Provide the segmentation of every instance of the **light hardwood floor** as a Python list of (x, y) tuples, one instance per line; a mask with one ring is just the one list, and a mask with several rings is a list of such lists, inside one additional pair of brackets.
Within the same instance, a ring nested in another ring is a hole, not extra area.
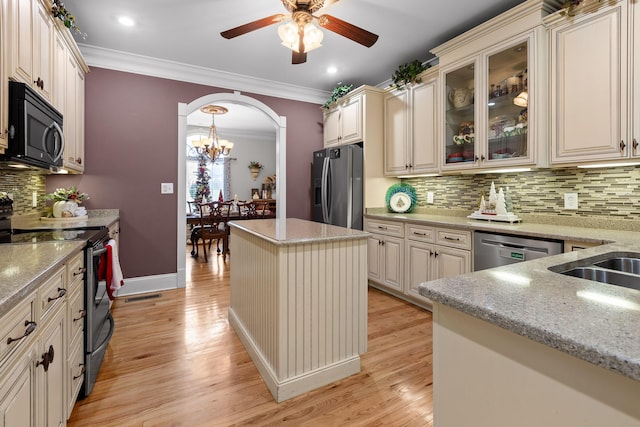
[(432, 426), (432, 322), (430, 313), (373, 289), (369, 290), (368, 352), (361, 357), (362, 372), (340, 381), (278, 404), (274, 400), (228, 321), (230, 258), (224, 263), (221, 257), (213, 255), (207, 264), (187, 257), (187, 289), (162, 292), (159, 297), (134, 301), (116, 300), (112, 309), (116, 328), (92, 394), (87, 399), (77, 401), (68, 426), (240, 426), (244, 425), (341, 426)]

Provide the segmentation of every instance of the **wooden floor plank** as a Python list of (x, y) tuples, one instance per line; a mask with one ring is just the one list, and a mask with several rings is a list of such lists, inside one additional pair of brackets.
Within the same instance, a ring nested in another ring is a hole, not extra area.
[(228, 322), (230, 259), (225, 262), (217, 255), (206, 263), (188, 256), (186, 289), (162, 292), (160, 297), (127, 302), (123, 299), (116, 300), (112, 309), (116, 328), (92, 394), (76, 403), (68, 426), (233, 426), (256, 425), (331, 426), (432, 426), (432, 354), (431, 313), (371, 288), (368, 294), (368, 351), (361, 358), (361, 372), (350, 377), (278, 404), (274, 400), (240, 341)]

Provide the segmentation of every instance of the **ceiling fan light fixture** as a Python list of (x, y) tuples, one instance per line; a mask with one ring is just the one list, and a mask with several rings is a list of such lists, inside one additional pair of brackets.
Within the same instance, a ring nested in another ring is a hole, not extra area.
[[(278, 34), (282, 42), (282, 45), (296, 52), (299, 52), (299, 38), (298, 25), (292, 21), (289, 22), (278, 27)], [(323, 32), (311, 23), (307, 23), (304, 27), (303, 43), (304, 45), (304, 52), (308, 52), (317, 48), (320, 47), (324, 36)]]

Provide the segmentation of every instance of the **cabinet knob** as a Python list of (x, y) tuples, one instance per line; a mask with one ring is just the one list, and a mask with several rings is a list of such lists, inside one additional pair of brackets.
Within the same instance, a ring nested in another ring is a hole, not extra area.
[(436, 250), (434, 253), (435, 258), (436, 256), (437, 258), (439, 254)]
[(626, 145), (623, 140), (622, 140), (619, 145), (620, 146), (620, 150), (621, 152), (625, 150), (624, 149), (626, 148)]
[(635, 151), (638, 147), (638, 143), (636, 139), (634, 138), (632, 141), (632, 146)]
[(44, 371), (47, 372), (48, 370), (49, 364), (53, 362), (54, 358), (54, 349), (52, 345), (50, 345), (48, 351), (42, 354), (42, 360), (36, 363), (36, 367), (41, 365), (44, 367)]
[(75, 162), (78, 164), (82, 164), (82, 158), (79, 157), (75, 159)]
[(38, 79), (32, 82), (36, 85), (36, 86), (42, 90), (44, 89), (44, 80), (42, 80), (39, 76)]

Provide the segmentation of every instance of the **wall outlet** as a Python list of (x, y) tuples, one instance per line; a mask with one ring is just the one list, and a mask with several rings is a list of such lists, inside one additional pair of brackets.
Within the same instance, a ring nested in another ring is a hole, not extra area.
[(578, 210), (578, 193), (564, 193), (564, 209), (567, 210)]
[(37, 207), (37, 193), (38, 192), (34, 191), (32, 193), (32, 207)]
[(161, 183), (161, 194), (173, 194), (173, 183)]
[(427, 203), (432, 204), (434, 203), (434, 193), (432, 192), (427, 192)]

